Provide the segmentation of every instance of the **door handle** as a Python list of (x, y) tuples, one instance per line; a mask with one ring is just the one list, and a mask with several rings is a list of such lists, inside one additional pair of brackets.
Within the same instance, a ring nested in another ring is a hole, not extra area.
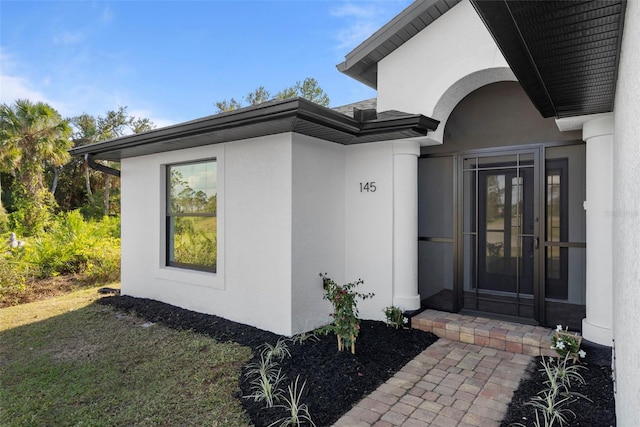
[(536, 236), (534, 238), (534, 249), (538, 249), (539, 247), (539, 238), (540, 237)]

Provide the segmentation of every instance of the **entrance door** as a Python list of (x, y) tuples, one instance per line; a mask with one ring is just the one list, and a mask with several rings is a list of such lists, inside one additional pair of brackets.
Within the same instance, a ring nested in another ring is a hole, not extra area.
[(460, 299), (462, 308), (524, 318), (538, 319), (537, 307), (538, 293), (538, 268), (539, 225), (538, 214), (538, 151), (519, 151), (487, 155), (462, 156), (462, 201), (462, 266)]

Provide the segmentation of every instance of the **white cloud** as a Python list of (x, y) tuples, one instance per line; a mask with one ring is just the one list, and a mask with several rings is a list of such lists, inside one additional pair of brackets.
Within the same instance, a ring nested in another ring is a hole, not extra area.
[(0, 74), (0, 102), (10, 104), (19, 99), (28, 99), (32, 101), (40, 101), (49, 103), (50, 102), (43, 93), (33, 88), (29, 81), (26, 78), (11, 76)]
[(364, 41), (398, 13), (410, 2), (407, 0), (399, 0), (395, 1), (381, 0), (360, 2), (347, 1), (330, 10), (331, 15), (344, 21), (344, 28), (335, 35), (337, 42), (336, 48), (340, 50), (348, 49), (352, 49)]
[(54, 36), (53, 40), (54, 44), (61, 45), (66, 45), (77, 44), (85, 40), (85, 34), (79, 31), (77, 32), (65, 31), (60, 34), (55, 36)]
[(108, 24), (112, 22), (114, 17), (112, 9), (110, 8), (108, 4), (107, 4), (102, 11), (100, 18), (100, 19), (103, 24)]
[(19, 99), (27, 99), (34, 102), (43, 102), (48, 103), (53, 106), (53, 102), (43, 92), (38, 89), (36, 85), (27, 78), (16, 75), (15, 71), (16, 65), (11, 56), (5, 52), (0, 47), (0, 103), (11, 104)]
[(342, 4), (331, 11), (331, 15), (338, 17), (352, 17), (360, 19), (370, 19), (375, 16), (375, 9), (376, 5), (372, 4), (356, 4), (349, 2)]

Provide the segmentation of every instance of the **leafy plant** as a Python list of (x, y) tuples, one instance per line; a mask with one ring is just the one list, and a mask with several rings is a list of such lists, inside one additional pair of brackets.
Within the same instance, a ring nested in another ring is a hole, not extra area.
[(248, 377), (253, 377), (252, 383), (252, 394), (244, 397), (253, 399), (258, 402), (264, 402), (266, 407), (270, 408), (284, 396), (283, 391), (280, 385), (285, 378), (282, 374), (281, 370), (276, 362), (272, 361), (268, 351), (263, 351), (260, 356), (260, 361), (249, 365), (249, 369), (245, 375)]
[(387, 325), (396, 329), (400, 328), (404, 328), (408, 323), (408, 319), (404, 315), (401, 309), (397, 307), (393, 306), (389, 306), (384, 309), (386, 320)]
[(551, 348), (555, 350), (558, 355), (563, 358), (568, 355), (575, 361), (586, 356), (586, 352), (580, 349), (580, 345), (582, 339), (579, 335), (575, 335), (568, 332), (568, 328), (563, 329), (561, 325), (557, 325), (555, 332), (551, 339), (553, 343)]
[(288, 396), (283, 397), (287, 405), (276, 405), (279, 407), (284, 408), (288, 411), (289, 416), (281, 419), (269, 425), (269, 427), (276, 426), (282, 427), (291, 426), (300, 426), (305, 421), (309, 422), (309, 424), (315, 427), (315, 424), (310, 415), (308, 407), (306, 404), (300, 404), (306, 382), (303, 382), (302, 386), (298, 390), (299, 376), (297, 376), (294, 382), (288, 386)]
[(26, 291), (37, 279), (48, 278), (65, 274), (75, 274), (80, 281), (97, 282), (108, 282), (118, 280), (120, 273), (120, 217), (105, 217), (99, 221), (86, 221), (78, 210), (51, 216), (46, 232), (42, 232), (30, 237), (24, 237), (20, 233), (18, 239), (24, 239), (22, 247), (11, 248), (8, 241), (11, 232), (0, 236), (1, 245), (6, 243), (6, 250), (0, 248), (0, 301), (17, 301), (21, 292)]
[(316, 332), (302, 332), (304, 333), (297, 334), (290, 338), (290, 341), (294, 344), (302, 345), (307, 341), (311, 341), (315, 342), (319, 341), (319, 339), (315, 333)]
[[(562, 358), (542, 358), (541, 363), (543, 367), (540, 371), (544, 372), (547, 378), (544, 383), (546, 387), (535, 396), (525, 403), (525, 405), (532, 406), (535, 410), (536, 419), (534, 423), (534, 427), (551, 427), (557, 425), (562, 426), (569, 422), (571, 418), (575, 418), (575, 414), (568, 406), (577, 399), (582, 398), (589, 400), (587, 397), (570, 389), (572, 381), (585, 384), (584, 378), (578, 373), (579, 369), (587, 369), (582, 366), (576, 364), (570, 363), (571, 355), (567, 354)], [(518, 422), (517, 426), (525, 426)]]
[(282, 338), (279, 338), (276, 344), (272, 345), (268, 343), (262, 344), (262, 352), (266, 359), (270, 360), (277, 359), (281, 362), (286, 356), (290, 357), (291, 354), (286, 343), (286, 339)]
[(338, 285), (325, 274), (319, 274), (323, 281), (325, 292), (323, 297), (331, 302), (334, 310), (331, 315), (334, 319), (333, 323), (324, 328), (322, 332), (325, 333), (333, 332), (337, 337), (338, 345), (338, 352), (350, 347), (351, 352), (355, 354), (355, 342), (359, 334), (360, 326), (360, 319), (358, 319), (357, 299), (364, 300), (373, 297), (373, 293), (362, 294), (355, 291), (356, 287), (364, 283), (360, 278), (355, 282), (342, 285)]

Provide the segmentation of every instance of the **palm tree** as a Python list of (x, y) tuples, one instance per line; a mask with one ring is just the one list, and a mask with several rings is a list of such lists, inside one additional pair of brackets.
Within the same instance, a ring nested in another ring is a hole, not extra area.
[(30, 195), (39, 190), (45, 189), (44, 172), (46, 167), (59, 167), (69, 161), (70, 157), (68, 151), (72, 146), (70, 139), (71, 129), (67, 121), (62, 119), (58, 112), (47, 104), (41, 102), (33, 103), (27, 100), (17, 100), (13, 106), (2, 104), (0, 108), (0, 158), (7, 156), (11, 168), (8, 172), (14, 175)]
[(0, 104), (0, 170), (13, 175), (22, 187), (26, 199), (34, 204), (35, 209), (43, 206), (47, 197), (48, 190), (45, 184), (45, 171), (47, 167), (53, 168), (55, 172), (61, 166), (68, 162), (70, 158), (68, 151), (72, 146), (70, 139), (71, 129), (67, 121), (62, 119), (58, 112), (47, 104), (41, 102), (33, 103), (27, 100), (17, 100), (14, 105)]

